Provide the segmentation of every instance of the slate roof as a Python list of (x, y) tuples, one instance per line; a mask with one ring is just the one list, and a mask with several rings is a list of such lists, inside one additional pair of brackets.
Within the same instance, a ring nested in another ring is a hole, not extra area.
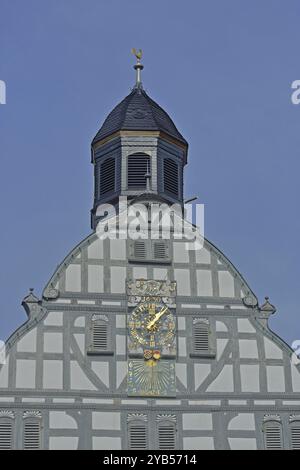
[(107, 117), (93, 140), (93, 144), (107, 137), (117, 131), (124, 130), (145, 130), (162, 131), (176, 139), (187, 145), (186, 141), (177, 129), (171, 118), (156, 102), (151, 99), (143, 89), (139, 88), (134, 88), (131, 93), (116, 106)]

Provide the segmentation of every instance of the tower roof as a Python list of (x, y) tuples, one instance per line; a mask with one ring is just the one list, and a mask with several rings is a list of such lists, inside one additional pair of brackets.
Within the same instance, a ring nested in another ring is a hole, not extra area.
[(169, 115), (153, 100), (146, 93), (140, 86), (136, 86), (127, 97), (120, 102), (111, 112), (107, 117), (93, 140), (92, 145), (114, 133), (121, 130), (156, 131), (160, 131), (165, 133), (186, 145), (188, 144), (176, 127)]

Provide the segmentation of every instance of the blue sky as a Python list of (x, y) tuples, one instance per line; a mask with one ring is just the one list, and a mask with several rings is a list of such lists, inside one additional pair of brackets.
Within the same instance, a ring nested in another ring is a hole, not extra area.
[(133, 59), (129, 50), (134, 47), (144, 49), (144, 85), (150, 96), (169, 112), (178, 127), (190, 144), (189, 161), (185, 177), (186, 196), (197, 194), (206, 208), (206, 236), (224, 252), (244, 276), (261, 301), (267, 294), (278, 309), (269, 324), (289, 343), (300, 338), (299, 279), (299, 235), (300, 107), (291, 103), (291, 83), (300, 78), (299, 55), (300, 32), (299, 23), (300, 5), (298, 1), (254, 0), (188, 0), (151, 0), (0, 0), (0, 78), (7, 84), (7, 105), (0, 105), (0, 150), (1, 162), (0, 183), (1, 191), (0, 338), (5, 338), (27, 318), (20, 304), (30, 286), (39, 294), (55, 268), (75, 244), (89, 233), (93, 185), (89, 143), (108, 113), (130, 90), (134, 83)]

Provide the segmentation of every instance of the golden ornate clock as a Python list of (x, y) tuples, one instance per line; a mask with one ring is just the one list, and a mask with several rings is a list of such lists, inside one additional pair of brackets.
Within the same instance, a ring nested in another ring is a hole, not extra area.
[(173, 306), (176, 292), (176, 284), (168, 281), (138, 280), (128, 283), (128, 299), (130, 305), (128, 319), (128, 395), (141, 396), (174, 396), (176, 392), (175, 367), (176, 347), (176, 320)]

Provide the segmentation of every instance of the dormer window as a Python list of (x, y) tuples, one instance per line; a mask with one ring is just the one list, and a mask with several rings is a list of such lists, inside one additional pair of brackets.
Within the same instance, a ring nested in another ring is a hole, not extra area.
[(127, 183), (128, 189), (136, 190), (145, 189), (147, 188), (147, 175), (151, 176), (150, 175), (151, 170), (150, 161), (150, 156), (146, 154), (142, 153), (136, 153), (129, 156), (128, 155), (127, 176)]

